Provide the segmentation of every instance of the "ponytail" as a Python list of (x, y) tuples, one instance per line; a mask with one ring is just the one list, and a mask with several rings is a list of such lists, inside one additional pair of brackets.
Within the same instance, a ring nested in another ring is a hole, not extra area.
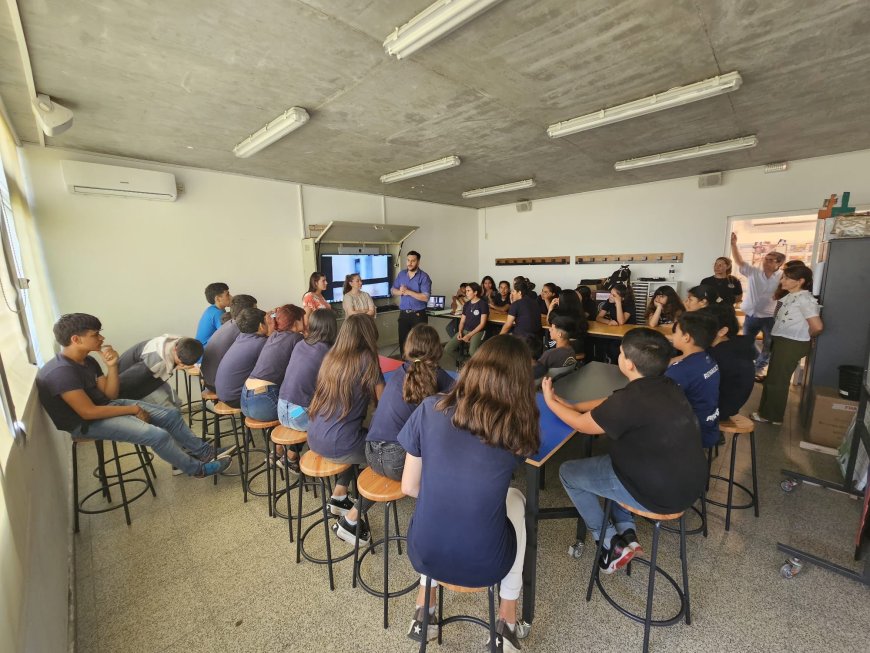
[(405, 356), (410, 365), (406, 373), (402, 389), (402, 398), (406, 403), (416, 405), (437, 392), (437, 374), (439, 363), (443, 353), (443, 346), (436, 330), (426, 324), (419, 324), (410, 331), (405, 344)]

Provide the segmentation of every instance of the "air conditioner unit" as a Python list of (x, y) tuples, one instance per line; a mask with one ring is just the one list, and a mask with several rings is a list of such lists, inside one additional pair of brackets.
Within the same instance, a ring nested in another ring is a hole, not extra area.
[(174, 174), (138, 169), (65, 160), (61, 162), (63, 177), (68, 191), (75, 194), (98, 195), (161, 201), (175, 201), (177, 197), (176, 181)]

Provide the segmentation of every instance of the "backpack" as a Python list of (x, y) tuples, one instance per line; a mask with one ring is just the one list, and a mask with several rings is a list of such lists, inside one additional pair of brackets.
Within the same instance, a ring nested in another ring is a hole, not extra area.
[(610, 276), (605, 282), (603, 286), (604, 290), (611, 290), (617, 283), (621, 283), (630, 288), (631, 273), (629, 265), (622, 265), (622, 266), (610, 275)]

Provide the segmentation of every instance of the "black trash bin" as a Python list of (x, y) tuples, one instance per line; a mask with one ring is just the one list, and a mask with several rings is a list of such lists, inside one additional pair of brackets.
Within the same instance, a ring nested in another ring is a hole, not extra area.
[(851, 365), (842, 365), (838, 367), (839, 375), (839, 394), (847, 399), (855, 401), (859, 400), (863, 369), (859, 366)]

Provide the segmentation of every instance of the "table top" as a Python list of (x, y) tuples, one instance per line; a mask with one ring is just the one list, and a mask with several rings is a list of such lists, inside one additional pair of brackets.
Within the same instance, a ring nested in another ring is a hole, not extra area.
[[(629, 331), (644, 325), (618, 325), (614, 326), (608, 325), (595, 321), (588, 322), (588, 335), (602, 337), (621, 338)], [(494, 313), (490, 312), (488, 320), (489, 323), (503, 325), (506, 320), (507, 313)], [(650, 327), (658, 331), (664, 335), (668, 336), (672, 336), (672, 325), (664, 325), (666, 326)], [(548, 328), (548, 321), (546, 315), (541, 315), (541, 324), (542, 328)]]
[[(629, 382), (619, 370), (617, 366), (599, 362), (590, 362), (574, 373), (566, 376), (555, 382), (555, 389), (559, 396), (574, 403), (608, 396), (615, 390), (623, 387)], [(526, 459), (526, 463), (536, 466), (541, 466), (573, 436), (574, 430), (560, 419), (547, 407), (542, 394), (538, 393), (536, 399), (540, 414), (539, 422), (541, 437), (541, 445), (537, 454)]]
[(381, 371), (384, 375), (399, 368), (403, 365), (403, 361), (390, 358), (379, 354), (379, 362)]

